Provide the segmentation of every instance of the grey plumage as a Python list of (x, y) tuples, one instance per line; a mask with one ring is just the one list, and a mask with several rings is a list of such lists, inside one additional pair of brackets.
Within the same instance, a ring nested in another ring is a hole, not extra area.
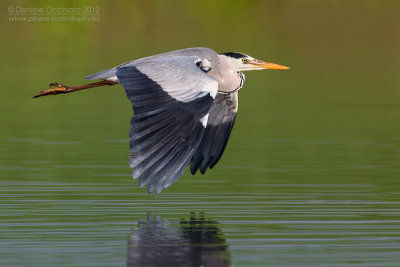
[(193, 174), (199, 169), (202, 174), (209, 168), (213, 168), (222, 156), (234, 124), (238, 107), (238, 90), (243, 86), (244, 76), (241, 71), (270, 68), (288, 68), (276, 64), (260, 61), (244, 54), (235, 52), (219, 54), (209, 48), (189, 48), (165, 53), (127, 62), (116, 67), (87, 76), (86, 79), (100, 79), (123, 85), (134, 110), (134, 115), (131, 121), (130, 138), (130, 152), (129, 162), (132, 169), (132, 176), (139, 179), (139, 186), (144, 187), (147, 183), (149, 194), (155, 190), (159, 193), (178, 179), (190, 163)]
[(85, 77), (85, 79), (108, 79), (109, 77), (116, 76), (117, 69), (128, 66), (134, 66), (140, 63), (145, 63), (149, 61), (153, 61), (164, 58), (171, 58), (177, 56), (195, 56), (201, 58), (206, 58), (210, 61), (212, 65), (218, 64), (218, 57), (216, 52), (211, 49), (202, 47), (196, 48), (189, 48), (178, 50), (168, 52), (139, 59), (127, 62), (112, 68)]

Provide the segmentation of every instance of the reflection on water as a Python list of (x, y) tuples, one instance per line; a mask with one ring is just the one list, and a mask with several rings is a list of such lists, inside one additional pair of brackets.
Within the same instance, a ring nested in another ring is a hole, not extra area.
[(137, 227), (132, 230), (131, 236), (128, 242), (128, 254), (127, 265), (130, 267), (136, 266), (141, 267), (157, 266), (170, 267), (198, 267), (202, 266), (213, 267), (217, 267), (232, 266), (231, 261), (231, 256), (228, 250), (228, 246), (218, 225), (218, 222), (211, 219), (206, 218), (203, 213), (198, 214), (192, 213), (188, 219), (181, 219), (179, 225), (175, 225), (159, 216), (148, 216), (146, 221), (139, 220)]

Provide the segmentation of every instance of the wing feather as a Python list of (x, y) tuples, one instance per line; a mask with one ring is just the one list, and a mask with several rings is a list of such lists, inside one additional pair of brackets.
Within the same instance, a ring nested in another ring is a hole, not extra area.
[(124, 86), (128, 98), (132, 103), (134, 115), (131, 121), (130, 138), (130, 153), (129, 162), (132, 169), (132, 176), (135, 178), (139, 177), (139, 186), (144, 187), (147, 183), (149, 194), (155, 190), (159, 193), (166, 187), (175, 182), (182, 174), (188, 165), (201, 141), (205, 130), (201, 121), (208, 114), (218, 87), (218, 82), (199, 69), (195, 63), (201, 59), (193, 56), (175, 56), (141, 63), (131, 66), (125, 66), (117, 69), (116, 74), (120, 83)]
[(237, 91), (229, 94), (218, 94), (210, 109), (206, 131), (198, 148), (191, 161), (191, 171), (193, 175), (199, 169), (202, 174), (209, 168), (213, 168), (223, 154), (236, 118), (238, 107), (238, 98)]

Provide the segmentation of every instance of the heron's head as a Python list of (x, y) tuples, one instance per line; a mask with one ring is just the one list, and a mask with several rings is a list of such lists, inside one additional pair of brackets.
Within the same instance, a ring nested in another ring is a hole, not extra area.
[(247, 71), (252, 70), (273, 69), (289, 69), (289, 67), (284, 66), (273, 63), (267, 62), (260, 60), (254, 58), (245, 54), (237, 52), (230, 52), (221, 54), (220, 55), (225, 63), (226, 64), (234, 71)]

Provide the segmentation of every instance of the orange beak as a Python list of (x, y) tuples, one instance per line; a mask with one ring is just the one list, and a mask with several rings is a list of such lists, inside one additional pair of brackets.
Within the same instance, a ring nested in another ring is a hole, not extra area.
[(282, 65), (274, 64), (276, 63), (265, 62), (261, 60), (258, 60), (253, 63), (250, 63), (256, 66), (261, 67), (267, 69), (289, 69), (291, 68)]

